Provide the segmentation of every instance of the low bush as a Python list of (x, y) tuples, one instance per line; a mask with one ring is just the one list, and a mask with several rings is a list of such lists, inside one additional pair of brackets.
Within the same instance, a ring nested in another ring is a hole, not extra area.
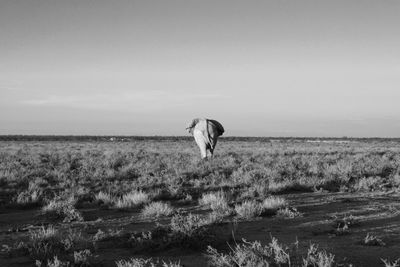
[(47, 205), (42, 208), (42, 212), (46, 215), (53, 216), (56, 218), (62, 218), (64, 222), (79, 221), (83, 221), (83, 217), (80, 213), (74, 206), (76, 204), (76, 200), (74, 196), (71, 196), (67, 198), (64, 198), (59, 196), (49, 201)]
[(367, 234), (363, 241), (363, 244), (369, 246), (385, 246), (385, 244), (382, 240), (375, 236), (369, 233), (367, 233)]
[(209, 206), (212, 210), (215, 215), (215, 216), (223, 218), (223, 217), (228, 216), (232, 214), (233, 210), (229, 207), (226, 195), (224, 192), (220, 191), (216, 193), (209, 193), (203, 194), (201, 199), (199, 200), (199, 204), (202, 205)]
[(114, 202), (115, 201), (113, 196), (109, 193), (101, 191), (95, 195), (95, 199), (96, 201), (106, 205), (110, 205), (111, 206)]
[(173, 214), (174, 210), (172, 206), (170, 204), (161, 202), (154, 202), (146, 205), (141, 212), (143, 217), (153, 217), (157, 218), (163, 216), (169, 216)]
[(118, 209), (125, 209), (134, 208), (150, 202), (150, 200), (149, 195), (142, 191), (133, 191), (124, 195), (120, 198), (115, 201), (114, 203), (114, 207)]
[(222, 253), (209, 246), (207, 250), (207, 258), (208, 256), (210, 266), (219, 267), (244, 266), (258, 266), (262, 267), (277, 266), (287, 267), (292, 266), (317, 267), (329, 267), (334, 266), (334, 255), (318, 250), (317, 246), (311, 244), (306, 255), (300, 255), (298, 252), (297, 247), (290, 248), (280, 244), (276, 238), (272, 238), (271, 242), (266, 245), (262, 245), (259, 241), (249, 242), (243, 239), (241, 244), (236, 244), (228, 254)]
[(132, 258), (129, 260), (121, 260), (116, 262), (117, 267), (154, 267), (158, 266), (167, 267), (182, 267), (182, 265), (178, 262), (168, 262), (168, 263), (164, 261), (150, 259), (136, 258)]
[(255, 201), (245, 201), (239, 205), (236, 205), (235, 208), (236, 213), (239, 218), (247, 219), (251, 219), (257, 217), (261, 215), (263, 211), (263, 208), (261, 204)]
[(294, 218), (303, 216), (304, 215), (300, 212), (294, 207), (286, 207), (284, 208), (278, 209), (277, 214), (277, 216), (285, 218), (293, 219)]
[(285, 199), (280, 197), (270, 196), (264, 200), (262, 204), (263, 212), (265, 214), (275, 214), (279, 208), (280, 209), (281, 209), (288, 205), (288, 204)]

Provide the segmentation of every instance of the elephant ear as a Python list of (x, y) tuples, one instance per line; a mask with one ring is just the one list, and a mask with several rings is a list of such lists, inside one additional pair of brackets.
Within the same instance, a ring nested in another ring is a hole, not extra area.
[(216, 130), (218, 131), (219, 135), (223, 135), (224, 131), (225, 131), (222, 125), (222, 123), (221, 125), (218, 121), (214, 120), (210, 120), (215, 126)]
[(193, 119), (191, 123), (189, 123), (187, 127), (186, 128), (186, 129), (190, 129), (194, 128), (199, 121), (199, 119), (197, 118), (195, 119)]

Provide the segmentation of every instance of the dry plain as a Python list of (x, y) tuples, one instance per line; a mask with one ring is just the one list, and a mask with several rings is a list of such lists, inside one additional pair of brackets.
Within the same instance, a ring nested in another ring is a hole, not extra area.
[(141, 140), (85, 141), (0, 141), (0, 266), (253, 266), (367, 266), (398, 266), (396, 261), (400, 256), (400, 144), (397, 140), (364, 140), (242, 139), (220, 138), (214, 159), (201, 162), (196, 145), (192, 140), (155, 138)]

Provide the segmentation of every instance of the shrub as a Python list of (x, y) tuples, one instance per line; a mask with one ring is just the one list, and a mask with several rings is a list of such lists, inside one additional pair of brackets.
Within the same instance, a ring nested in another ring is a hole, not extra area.
[(334, 258), (335, 256), (329, 253), (329, 254), (325, 251), (318, 251), (318, 247), (313, 244), (311, 244), (308, 250), (306, 258), (303, 258), (303, 266), (308, 267), (308, 266), (317, 267), (329, 267), (334, 266)]
[(61, 197), (57, 197), (49, 202), (47, 205), (42, 208), (42, 212), (45, 214), (52, 215), (63, 218), (64, 223), (65, 222), (78, 221), (83, 221), (83, 218), (81, 214), (75, 209), (74, 205), (76, 204), (76, 200), (74, 196), (71, 196), (71, 197), (64, 199)]
[(17, 195), (16, 202), (19, 204), (23, 205), (36, 204), (40, 202), (41, 198), (43, 193), (42, 190), (36, 189), (30, 189), (23, 191)]
[(278, 211), (277, 210), (287, 206), (287, 203), (285, 199), (280, 197), (278, 197), (270, 196), (264, 200), (262, 204), (263, 212), (264, 213), (270, 214), (274, 214)]
[(110, 229), (106, 232), (104, 232), (100, 229), (98, 229), (98, 230), (96, 233), (92, 238), (94, 242), (96, 242), (111, 238), (117, 238), (121, 237), (122, 233), (122, 231), (117, 229)]
[(37, 230), (31, 230), (29, 233), (31, 243), (27, 245), (27, 249), (32, 256), (38, 257), (42, 259), (45, 259), (49, 257), (54, 255), (56, 251), (62, 249), (62, 244), (60, 243), (61, 239), (61, 234), (51, 225), (47, 227), (43, 226)]
[(74, 251), (74, 263), (78, 266), (88, 266), (90, 265), (89, 260), (90, 257), (92, 257), (92, 254), (90, 250), (89, 249), (85, 249), (85, 250), (78, 251)]
[(373, 235), (369, 233), (367, 233), (366, 237), (364, 239), (363, 245), (364, 244), (368, 246), (385, 246), (385, 243), (380, 239)]
[(261, 215), (263, 211), (263, 208), (261, 204), (255, 201), (246, 201), (239, 205), (237, 205), (235, 206), (235, 210), (239, 218), (249, 219), (257, 217)]
[(115, 201), (114, 206), (115, 208), (122, 209), (127, 209), (137, 207), (144, 204), (149, 202), (150, 201), (149, 197), (145, 192), (141, 191), (134, 191), (124, 195), (119, 199)]
[(199, 200), (199, 204), (202, 205), (206, 205), (210, 207), (213, 211), (217, 217), (223, 217), (228, 216), (232, 213), (232, 209), (229, 207), (226, 196), (223, 191), (220, 191), (216, 193), (209, 193), (203, 194), (201, 199)]
[(182, 265), (178, 262), (179, 263), (171, 262), (167, 263), (163, 261), (160, 264), (160, 261), (155, 261), (150, 258), (151, 259), (136, 258), (132, 258), (129, 260), (121, 260), (116, 262), (117, 267), (153, 267), (157, 266), (168, 267), (182, 267)]
[(173, 207), (169, 204), (161, 202), (152, 202), (154, 203), (147, 204), (142, 211), (142, 216), (145, 217), (155, 217), (166, 216), (170, 216), (174, 211)]
[(189, 237), (191, 237), (196, 230), (202, 226), (206, 224), (205, 222), (200, 216), (189, 213), (187, 216), (179, 214), (175, 215), (171, 220), (170, 225), (172, 232), (179, 233)]
[(98, 202), (100, 202), (106, 205), (112, 205), (114, 202), (115, 201), (112, 195), (111, 194), (106, 192), (101, 191), (95, 195), (95, 200)]
[(41, 227), (37, 230), (30, 231), (29, 234), (31, 241), (35, 243), (45, 241), (52, 240), (58, 237), (59, 236), (59, 232), (51, 225), (47, 226), (49, 227), (45, 227), (43, 226)]
[(269, 245), (263, 246), (259, 241), (249, 242), (243, 239), (243, 244), (237, 244), (232, 250), (229, 254), (220, 253), (215, 249), (209, 246), (207, 250), (207, 255), (209, 259), (211, 266), (221, 267), (238, 266), (254, 266), (267, 267), (273, 264), (277, 264), (280, 266), (283, 264), (290, 264), (290, 256), (286, 250), (279, 244), (274, 237)]
[(351, 215), (344, 215), (341, 217), (334, 216), (334, 227), (337, 228), (344, 228), (345, 226), (349, 228), (354, 226), (359, 225), (359, 220), (354, 216), (350, 214)]
[(400, 258), (392, 262), (386, 259), (381, 259), (385, 266), (386, 267), (400, 267)]
[[(57, 256), (53, 256), (55, 257), (51, 260), (48, 260), (47, 263), (47, 267), (69, 267), (70, 265), (71, 264), (67, 261), (63, 261), (59, 260)], [(41, 266), (41, 262), (40, 265), (38, 265), (38, 264), (36, 265)]]
[(266, 245), (262, 245), (259, 241), (249, 242), (243, 239), (241, 244), (236, 244), (228, 254), (221, 253), (210, 246), (208, 246), (207, 255), (211, 266), (220, 267), (243, 266), (258, 266), (262, 267), (277, 266), (292, 266), (315, 267), (329, 267), (334, 266), (334, 255), (318, 250), (317, 246), (311, 244), (305, 257), (298, 253), (297, 247), (290, 248), (280, 244), (276, 238), (272, 238), (271, 242)]
[(117, 267), (145, 267), (149, 266), (150, 267), (155, 266), (151, 263), (151, 259), (133, 258), (129, 259), (131, 260), (121, 260), (116, 262)]
[(42, 227), (36, 230), (29, 230), (30, 243), (26, 244), (25, 248), (27, 249), (30, 255), (40, 259), (44, 260), (59, 254), (61, 252), (69, 251), (81, 241), (83, 241), (83, 239), (80, 232), (76, 232), (71, 229), (66, 233), (63, 233), (59, 231), (51, 225), (47, 227), (42, 226)]
[(297, 208), (291, 207), (288, 207), (279, 209), (278, 208), (277, 215), (281, 217), (293, 219), (294, 218), (303, 216), (301, 215), (303, 214), (296, 209)]

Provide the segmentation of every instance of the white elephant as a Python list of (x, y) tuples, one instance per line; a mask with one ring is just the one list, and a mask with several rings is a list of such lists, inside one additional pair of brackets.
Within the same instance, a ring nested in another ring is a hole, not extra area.
[(216, 120), (204, 119), (197, 118), (193, 119), (186, 129), (187, 129), (189, 133), (193, 134), (196, 142), (200, 150), (202, 159), (207, 158), (207, 151), (210, 151), (212, 157), (217, 141), (218, 137), (224, 133), (224, 129), (222, 125)]

